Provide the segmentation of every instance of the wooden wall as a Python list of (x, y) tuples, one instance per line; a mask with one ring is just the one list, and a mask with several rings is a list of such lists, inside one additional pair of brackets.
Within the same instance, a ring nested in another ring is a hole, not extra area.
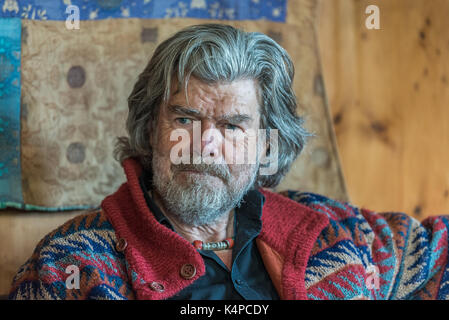
[[(449, 0), (390, 0), (386, 1), (372, 0), (321, 0), (320, 7), (319, 35), (320, 49), (326, 89), (335, 128), (339, 150), (350, 199), (354, 204), (378, 211), (402, 211), (414, 216), (420, 220), (429, 215), (449, 214)], [(365, 27), (366, 7), (373, 4), (380, 8), (380, 30), (369, 30)]]

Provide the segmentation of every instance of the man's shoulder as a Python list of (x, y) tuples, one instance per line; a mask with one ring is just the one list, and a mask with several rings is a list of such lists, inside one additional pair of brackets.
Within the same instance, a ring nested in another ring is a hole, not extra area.
[(113, 250), (112, 246), (115, 242), (115, 233), (113, 228), (102, 209), (96, 209), (81, 214), (69, 220), (45, 236), (38, 244), (35, 251), (41, 251), (45, 248), (52, 251), (69, 253), (73, 251), (84, 250), (99, 252)]
[(307, 207), (313, 210), (321, 213), (325, 215), (332, 221), (343, 221), (348, 218), (359, 216), (361, 209), (353, 205), (349, 202), (335, 199), (321, 194), (310, 192), (304, 192), (292, 190), (280, 191), (279, 194), (302, 205)]
[[(306, 207), (311, 210), (308, 214), (312, 212), (327, 218), (329, 222), (326, 227), (322, 229), (321, 236), (326, 237), (330, 234), (335, 234), (339, 237), (333, 237), (336, 243), (343, 239), (350, 242), (356, 241), (362, 237), (370, 243), (372, 242), (375, 236), (373, 228), (377, 225), (383, 224), (387, 224), (389, 220), (394, 220), (396, 215), (392, 213), (387, 214), (387, 216), (381, 215), (373, 211), (355, 206), (349, 202), (334, 199), (325, 195), (309, 192), (305, 192), (290, 190), (279, 192), (279, 195), (294, 201), (302, 206)], [(399, 215), (402, 220), (404, 215)]]
[(96, 282), (95, 278), (122, 272), (126, 269), (123, 257), (115, 249), (116, 239), (115, 232), (102, 210), (98, 209), (82, 214), (71, 219), (45, 236), (37, 245), (31, 257), (21, 266), (13, 280), (11, 295), (17, 298), (21, 296), (48, 299), (65, 296), (66, 292), (63, 289), (65, 285), (65, 280), (70, 274), (70, 270), (76, 267), (85, 279), (86, 283)]
[(354, 207), (349, 204), (349, 203), (333, 199), (324, 195), (310, 192), (306, 192), (294, 190), (286, 190), (277, 192), (269, 191), (264, 189), (262, 192), (271, 203), (275, 202), (277, 206), (288, 207), (292, 207), (293, 202), (299, 209), (313, 211), (324, 215), (331, 220), (339, 220), (339, 216), (346, 216), (354, 212)]

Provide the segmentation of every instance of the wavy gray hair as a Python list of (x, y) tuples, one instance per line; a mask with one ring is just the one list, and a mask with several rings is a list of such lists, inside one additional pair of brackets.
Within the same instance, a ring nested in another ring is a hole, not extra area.
[(128, 99), (129, 112), (126, 125), (129, 137), (119, 137), (114, 150), (114, 158), (120, 162), (129, 157), (136, 157), (145, 169), (151, 171), (152, 155), (149, 138), (155, 128), (160, 106), (169, 100), (172, 80), (177, 79), (179, 88), (186, 87), (191, 76), (208, 83), (227, 82), (244, 79), (253, 79), (258, 83), (261, 119), (260, 128), (266, 129), (267, 137), (266, 141), (269, 141), (270, 129), (278, 129), (278, 171), (272, 175), (258, 175), (254, 187), (273, 187), (277, 186), (303, 148), (307, 137), (312, 135), (303, 128), (303, 119), (296, 114), (297, 102), (292, 86), (294, 74), (294, 66), (286, 51), (272, 39), (261, 33), (243, 31), (228, 25), (214, 24), (203, 24), (188, 27), (178, 32), (160, 44), (156, 49), (149, 63), (140, 75)]

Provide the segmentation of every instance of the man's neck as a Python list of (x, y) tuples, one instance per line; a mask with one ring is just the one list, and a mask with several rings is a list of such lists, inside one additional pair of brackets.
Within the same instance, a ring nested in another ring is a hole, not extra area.
[(167, 219), (168, 219), (177, 233), (180, 234), (183, 238), (192, 243), (193, 241), (198, 240), (205, 242), (215, 242), (224, 240), (226, 238), (234, 236), (234, 209), (222, 215), (214, 224), (198, 226), (192, 226), (182, 223), (176, 216), (165, 209), (159, 195), (155, 192), (150, 192), (150, 194), (157, 205), (162, 211)]

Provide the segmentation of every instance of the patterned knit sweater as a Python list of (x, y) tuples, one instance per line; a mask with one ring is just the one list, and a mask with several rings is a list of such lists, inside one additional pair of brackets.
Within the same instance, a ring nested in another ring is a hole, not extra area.
[[(321, 195), (291, 191), (276, 193), (260, 189), (266, 198), (262, 216), (263, 228), (256, 242), (268, 273), (282, 299), (449, 299), (448, 229), (449, 217), (431, 217), (421, 223), (402, 213), (378, 213), (327, 198)], [(31, 257), (20, 269), (14, 279), (9, 299), (165, 299), (172, 296), (206, 273), (202, 257), (192, 245), (175, 233), (157, 222), (147, 206), (138, 179), (142, 167), (133, 159), (126, 159), (123, 164), (128, 181), (114, 194), (105, 198), (100, 209), (76, 217), (50, 233), (40, 241)], [(76, 266), (79, 271), (79, 288), (67, 287), (66, 280), (72, 275), (66, 271), (69, 266)], [(194, 277), (187, 279), (180, 272), (186, 264), (195, 270)]]

